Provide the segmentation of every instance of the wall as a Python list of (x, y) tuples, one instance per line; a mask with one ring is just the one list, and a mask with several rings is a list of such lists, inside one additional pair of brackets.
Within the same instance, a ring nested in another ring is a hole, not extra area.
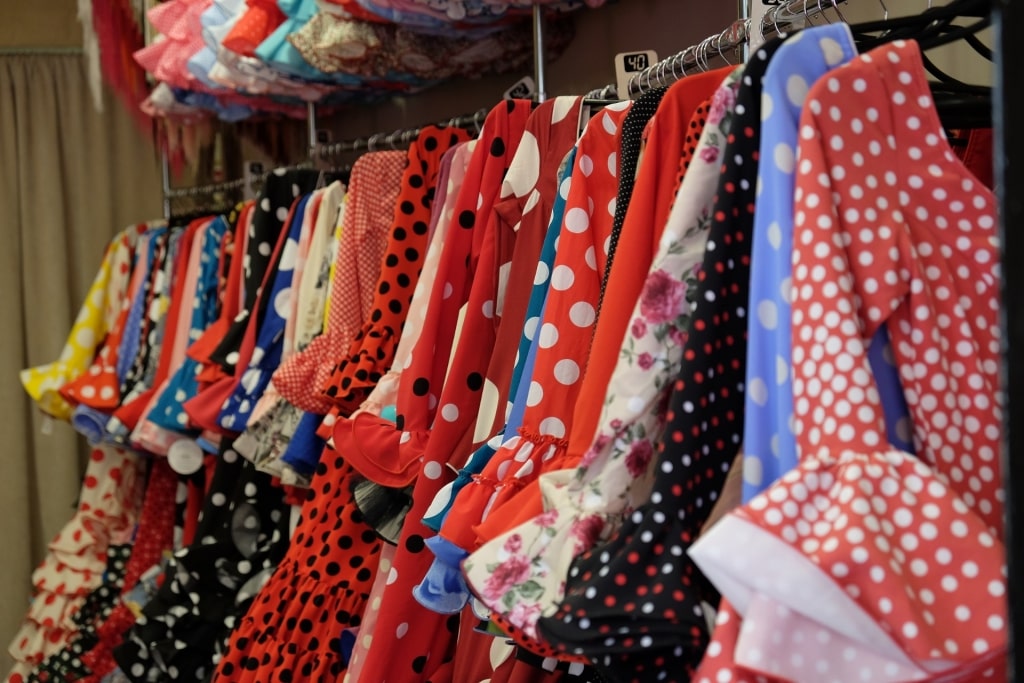
[(23, 1), (8, 0), (0, 3), (3, 7), (3, 21), (0, 21), (0, 48), (49, 47), (79, 47), (81, 43), (81, 31), (76, 18), (77, 7), (75, 0), (49, 0)]

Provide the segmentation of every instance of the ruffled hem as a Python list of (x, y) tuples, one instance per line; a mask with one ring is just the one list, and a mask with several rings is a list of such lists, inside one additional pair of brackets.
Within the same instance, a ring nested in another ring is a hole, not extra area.
[[(217, 678), (237, 682), (266, 680), (266, 667), (271, 666), (278, 672), (286, 665), (279, 658), (294, 662), (302, 671), (302, 680), (332, 680), (345, 670), (338, 637), (344, 627), (359, 627), (369, 593), (350, 590), (348, 580), (343, 579), (333, 584), (313, 576), (293, 561), (285, 561), (264, 586), (238, 628), (231, 636), (227, 652), (218, 666)], [(292, 668), (296, 677), (301, 672)], [(303, 671), (310, 667), (309, 676)]]
[[(688, 680), (705, 652), (709, 627), (702, 604), (717, 604), (718, 598), (685, 552), (694, 537), (688, 525), (689, 517), (666, 506), (651, 506), (633, 511), (619, 529), (612, 535), (601, 517), (584, 517), (574, 525), (573, 548), (577, 555), (566, 575), (569, 587), (556, 613), (539, 618), (536, 628), (541, 637), (559, 650), (585, 656), (613, 673), (616, 680), (635, 678), (642, 680)], [(600, 535), (611, 540), (596, 543)], [(670, 678), (658, 678), (664, 671)]]
[[(256, 633), (265, 633), (252, 617), (245, 617), (232, 639), (232, 646), (246, 639), (248, 646), (237, 662), (233, 660), (231, 650), (218, 666), (216, 674), (217, 680), (234, 683), (254, 683), (267, 680), (285, 680), (280, 672), (291, 671), (294, 680), (307, 681), (338, 681), (347, 668), (345, 656), (341, 650), (344, 633), (335, 640), (331, 650), (316, 652), (310, 651), (284, 638), (272, 636), (257, 636)], [(271, 677), (267, 671), (268, 666), (275, 673)]]
[(334, 449), (345, 458), (346, 462), (362, 475), (375, 483), (392, 488), (404, 488), (415, 480), (430, 434), (428, 430), (405, 432), (397, 428), (395, 422), (374, 414), (364, 412), (353, 415), (350, 419), (338, 418), (333, 425)]
[(56, 419), (63, 420), (69, 420), (73, 410), (72, 406), (63, 398), (59, 392), (60, 387), (74, 379), (75, 374), (67, 364), (58, 361), (50, 364), (30, 368), (20, 371), (19, 378), (24, 388), (42, 412)]
[(453, 614), (461, 611), (466, 605), (471, 597), (460, 567), (462, 561), (468, 556), (467, 552), (442, 538), (437, 536), (426, 539), (426, 546), (434, 553), (435, 557), (422, 582), (413, 589), (414, 598), (424, 607), (440, 614)]
[[(78, 629), (71, 618), (84, 602), (83, 596), (61, 599), (60, 613), (57, 617), (38, 614), (34, 617), (30, 615), (23, 623), (8, 649), (9, 655), (17, 661), (34, 667), (67, 645)], [(36, 617), (41, 617), (43, 621), (37, 621)], [(34, 600), (32, 610), (37, 604)]]
[(867, 654), (879, 660), (872, 681), (904, 680), (950, 674), (1007, 645), (1004, 550), (979, 517), (926, 465), (905, 452), (845, 453), (830, 462), (809, 459), (743, 507), (729, 514), (695, 544), (690, 553), (742, 615), (761, 615), (743, 627), (734, 658), (742, 665), (756, 664), (763, 670), (791, 674), (795, 665), (785, 644), (760, 652), (756, 644), (795, 625), (824, 639), (814, 658), (833, 670), (845, 670), (845, 650), (867, 653), (854, 661), (867, 662)]

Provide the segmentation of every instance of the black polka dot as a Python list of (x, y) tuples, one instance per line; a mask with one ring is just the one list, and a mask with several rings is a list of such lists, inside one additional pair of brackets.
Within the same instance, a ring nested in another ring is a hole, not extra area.
[(425, 547), (425, 543), (423, 537), (413, 533), (406, 541), (406, 549), (412, 553), (420, 553)]
[(463, 210), (459, 216), (459, 224), (462, 228), (469, 229), (473, 228), (475, 223), (475, 212), (468, 210)]
[(427, 234), (429, 230), (429, 226), (426, 222), (422, 221), (417, 221), (413, 223), (412, 229), (415, 234), (422, 236)]
[(467, 378), (467, 385), (471, 391), (476, 391), (480, 390), (483, 385), (483, 378), (481, 374), (476, 372), (472, 372)]
[(423, 142), (424, 148), (429, 152), (436, 150), (438, 146), (438, 142), (436, 138), (432, 136), (428, 136)]
[(405, 229), (400, 227), (396, 227), (392, 234), (393, 238), (397, 241), (404, 241), (407, 237), (407, 233)]
[(504, 155), (506, 151), (506, 146), (504, 142), (500, 137), (496, 137), (492, 142), (490, 149), (490, 154), (496, 157), (500, 157)]
[(408, 215), (412, 215), (415, 211), (415, 207), (413, 203), (407, 200), (405, 200), (400, 203), (400, 210), (403, 214)]
[(425, 396), (429, 391), (429, 381), (425, 378), (417, 378), (413, 383), (413, 393), (418, 396)]

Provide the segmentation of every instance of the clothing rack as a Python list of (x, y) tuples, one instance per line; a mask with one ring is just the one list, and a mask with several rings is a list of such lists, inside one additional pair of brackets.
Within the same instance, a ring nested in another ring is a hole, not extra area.
[[(369, 136), (361, 137), (333, 143), (312, 143), (310, 157), (314, 160), (327, 158), (350, 152), (406, 149), (421, 133), (423, 127), (415, 127), (406, 129), (399, 129), (389, 133), (375, 133)], [(481, 109), (473, 113), (455, 117), (437, 125), (442, 127), (475, 128), (478, 132), (488, 113), (488, 109)]]
[[(689, 70), (706, 71), (710, 69), (710, 61), (717, 57), (728, 63), (744, 61), (744, 51), (749, 46), (751, 38), (756, 36), (749, 10), (741, 12), (741, 17), (723, 30), (633, 75), (629, 80), (627, 96), (634, 97), (656, 88), (668, 86), (686, 76)], [(759, 22), (758, 30), (760, 35), (781, 34), (810, 22), (813, 17), (822, 16), (828, 21), (826, 10), (832, 9), (840, 21), (845, 21), (838, 6), (848, 0), (833, 0), (810, 5), (804, 0), (787, 0), (769, 8)], [(731, 53), (734, 58), (731, 62), (726, 53)]]

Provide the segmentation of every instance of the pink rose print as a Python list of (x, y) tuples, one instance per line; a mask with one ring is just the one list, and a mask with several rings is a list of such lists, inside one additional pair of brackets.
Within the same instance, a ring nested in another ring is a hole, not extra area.
[(731, 108), (735, 101), (735, 94), (731, 88), (720, 88), (713, 96), (709, 113), (707, 120), (707, 124), (712, 125), (716, 125), (723, 119), (728, 108)]
[(614, 430), (619, 430), (623, 425), (623, 421), (619, 418), (614, 418), (610, 423), (610, 427)]
[(633, 478), (637, 478), (645, 472), (653, 454), (653, 447), (650, 441), (646, 439), (642, 439), (633, 443), (629, 452), (626, 457), (625, 463), (628, 471)]
[(548, 528), (554, 525), (560, 515), (557, 509), (550, 509), (535, 518), (534, 523), (543, 528)]
[(580, 467), (587, 468), (595, 462), (602, 451), (598, 448), (598, 444), (595, 442), (587, 451), (582, 458), (580, 462)]
[(643, 337), (647, 332), (647, 323), (641, 318), (637, 318), (633, 320), (631, 327), (631, 333), (633, 337), (638, 339)]
[(642, 352), (637, 358), (637, 363), (639, 367), (643, 370), (649, 370), (654, 364), (654, 359), (652, 355), (648, 352)]
[(525, 604), (519, 601), (512, 609), (508, 616), (509, 621), (513, 624), (521, 628), (528, 637), (536, 638), (536, 624), (541, 614), (541, 608), (539, 604)]
[(687, 336), (686, 332), (676, 327), (670, 327), (668, 333), (668, 337), (677, 347), (681, 347), (685, 346)]
[(718, 160), (719, 152), (717, 148), (711, 146), (707, 146), (702, 149), (699, 156), (705, 162), (711, 164), (715, 163)]
[(686, 284), (677, 280), (663, 270), (659, 269), (649, 275), (641, 295), (640, 306), (641, 314), (652, 324), (664, 323), (673, 320), (680, 315), (685, 298)]
[(497, 602), (515, 586), (522, 583), (530, 577), (530, 561), (523, 555), (514, 555), (496, 567), (488, 578), (482, 590), (483, 596), (486, 600)]
[(604, 525), (603, 519), (597, 515), (589, 515), (574, 522), (571, 531), (571, 535), (576, 539), (575, 548), (575, 552), (579, 553), (591, 547), (595, 544)]
[(522, 537), (518, 534), (514, 534), (505, 541), (504, 550), (505, 550), (512, 554), (518, 553), (522, 548)]

